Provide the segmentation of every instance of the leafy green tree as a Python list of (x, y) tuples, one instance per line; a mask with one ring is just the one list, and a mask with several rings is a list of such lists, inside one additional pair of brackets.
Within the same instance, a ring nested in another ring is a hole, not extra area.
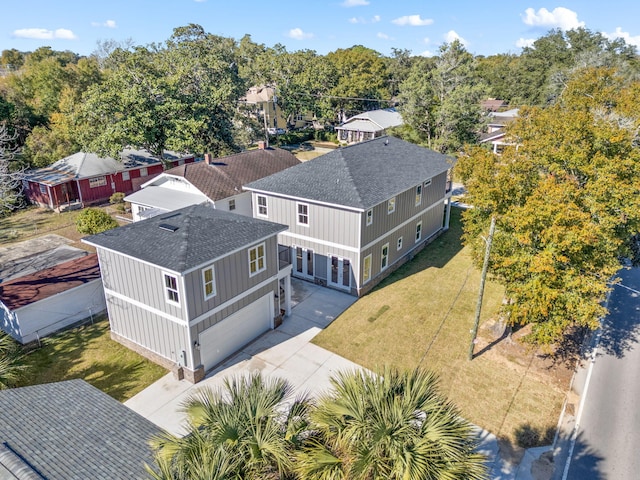
[(402, 85), (399, 99), (401, 103), (399, 109), (407, 125), (427, 147), (446, 153), (458, 151), (465, 143), (475, 142), (482, 121), (480, 103), (486, 92), (485, 87), (477, 75), (473, 57), (457, 39), (450, 44), (443, 45), (440, 49), (440, 55), (431, 69), (426, 61), (416, 62), (407, 79)]
[(76, 227), (79, 233), (92, 235), (99, 233), (118, 227), (118, 222), (103, 210), (96, 208), (85, 208), (78, 216), (76, 220)]
[(302, 440), (301, 435), (306, 431), (308, 403), (305, 399), (297, 399), (288, 404), (291, 399), (292, 387), (284, 379), (264, 380), (259, 373), (246, 378), (226, 378), (222, 389), (214, 390), (202, 390), (187, 401), (184, 408), (188, 416), (188, 434), (181, 439), (168, 434), (155, 439), (157, 473), (152, 475), (157, 479), (225, 479), (232, 478), (255, 479), (279, 479), (290, 478), (293, 462), (293, 453)]
[(393, 479), (485, 479), (485, 457), (475, 451), (477, 442), (471, 425), (461, 417), (459, 411), (438, 391), (436, 375), (419, 369), (408, 371), (386, 368), (374, 374), (359, 372), (342, 373), (331, 379), (332, 391), (320, 399), (316, 409), (311, 412), (312, 433), (306, 440), (294, 466), (301, 478), (322, 480), (359, 479), (365, 480), (377, 478)]
[(145, 148), (158, 157), (167, 149), (199, 153), (210, 152), (217, 156), (236, 150), (233, 119), (237, 100), (245, 91), (245, 86), (238, 75), (237, 66), (234, 61), (235, 43), (232, 39), (220, 37), (207, 33), (198, 25), (176, 28), (171, 38), (163, 45), (154, 45), (127, 50), (117, 49), (111, 54), (108, 64), (114, 66), (104, 73), (104, 83), (88, 88), (76, 121), (81, 127), (81, 142), (86, 150), (115, 157), (121, 149), (131, 145)]
[(339, 49), (326, 55), (326, 59), (335, 69), (338, 81), (329, 93), (332, 97), (331, 104), (335, 115), (341, 121), (352, 115), (375, 109), (388, 107), (391, 95), (388, 89), (389, 74), (385, 60), (379, 52), (360, 45), (356, 45), (347, 49)]
[(16, 147), (14, 147), (15, 135), (10, 135), (5, 124), (0, 123), (0, 217), (4, 216), (18, 208), (24, 205), (22, 194), (22, 187), (23, 171), (14, 165), (14, 158), (17, 151)]
[(484, 246), (480, 236), (486, 231), (491, 216), (496, 214), (498, 221), (491, 254), (490, 270), (505, 286), (507, 301), (503, 307), (506, 318), (513, 325), (532, 325), (528, 340), (541, 345), (553, 345), (575, 326), (596, 328), (605, 310), (602, 305), (610, 286), (609, 282), (620, 268), (619, 258), (637, 255), (633, 241), (640, 228), (640, 152), (638, 148), (638, 132), (640, 118), (635, 107), (640, 99), (640, 83), (627, 84), (613, 69), (584, 69), (573, 76), (555, 105), (545, 108), (523, 109), (521, 119), (513, 125), (509, 134), (519, 146), (507, 148), (501, 157), (481, 149), (473, 149), (461, 158), (456, 168), (465, 183), (473, 208), (464, 214), (465, 241), (473, 247), (476, 261), (480, 262)]
[(6, 333), (0, 331), (0, 390), (10, 388), (15, 385), (25, 367), (22, 362), (23, 356), (21, 349), (18, 343)]
[(24, 63), (25, 53), (21, 52), (16, 49), (6, 49), (2, 51), (0, 58), (0, 65), (10, 71), (19, 70)]

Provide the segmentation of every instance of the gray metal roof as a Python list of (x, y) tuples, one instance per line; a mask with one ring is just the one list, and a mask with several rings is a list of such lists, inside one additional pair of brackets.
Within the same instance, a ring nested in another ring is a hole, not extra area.
[(185, 272), (270, 236), (286, 230), (287, 226), (237, 214), (218, 210), (206, 205), (194, 205), (84, 238), (83, 242), (118, 252), (179, 273)]
[(348, 119), (336, 129), (367, 131), (368, 132), (376, 132), (404, 124), (401, 114), (397, 112), (393, 107), (387, 109), (382, 109), (365, 112), (354, 116)]
[(380, 137), (368, 141), (337, 149), (327, 154), (246, 185), (245, 189), (266, 192), (297, 198), (360, 209), (368, 209), (424, 181), (444, 172), (453, 166), (454, 159), (429, 149), (392, 137)]
[(165, 188), (153, 185), (150, 185), (125, 197), (124, 201), (146, 206), (153, 207), (169, 211), (170, 210), (179, 209), (188, 206), (208, 202), (208, 198), (203, 194), (193, 193), (172, 189)]
[(3, 469), (12, 473), (8, 478), (45, 478), (49, 480), (124, 479), (148, 478), (144, 468), (144, 463), (153, 464), (152, 451), (148, 444), (149, 439), (162, 432), (159, 428), (116, 400), (80, 379), (0, 391), (0, 445), (5, 446), (0, 453), (0, 478)]

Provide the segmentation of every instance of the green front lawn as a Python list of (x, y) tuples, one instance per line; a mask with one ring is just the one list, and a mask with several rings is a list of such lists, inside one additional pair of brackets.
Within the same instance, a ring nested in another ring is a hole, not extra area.
[(36, 349), (27, 354), (24, 362), (26, 367), (21, 382), (16, 386), (25, 386), (81, 378), (121, 402), (130, 398), (166, 374), (166, 370), (116, 342), (111, 340), (108, 320), (102, 317), (96, 323), (78, 327), (43, 339), (42, 348)]
[[(544, 368), (536, 368), (540, 360), (535, 353), (519, 346), (510, 350), (501, 348), (507, 341), (493, 347), (469, 362), (467, 356), (480, 279), (479, 269), (473, 267), (468, 249), (462, 247), (460, 237), (462, 232), (459, 209), (453, 209), (450, 230), (429, 245), (411, 261), (396, 271), (375, 289), (354, 304), (312, 341), (317, 344), (368, 368), (388, 364), (404, 368), (424, 367), (435, 371), (440, 375), (442, 389), (471, 421), (499, 436), (513, 442), (526, 431), (540, 432), (544, 444), (555, 427), (567, 388), (544, 375)], [(487, 281), (482, 314), (483, 336), (476, 352), (493, 340), (486, 326), (495, 317), (503, 297), (503, 288), (495, 282)]]

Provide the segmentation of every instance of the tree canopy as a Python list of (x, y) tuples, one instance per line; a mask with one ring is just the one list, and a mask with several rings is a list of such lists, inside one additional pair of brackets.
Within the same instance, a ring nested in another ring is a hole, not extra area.
[(533, 325), (528, 339), (540, 344), (554, 344), (575, 326), (595, 328), (605, 311), (603, 304), (612, 279), (621, 266), (620, 259), (625, 257), (637, 260), (634, 242), (640, 229), (640, 159), (639, 140), (640, 116), (634, 107), (640, 100), (640, 82), (628, 82), (613, 69), (589, 67), (574, 74), (554, 105), (546, 108), (533, 107), (521, 110), (521, 117), (508, 132), (514, 144), (499, 157), (482, 148), (471, 148), (456, 167), (468, 190), (468, 201), (475, 206), (464, 214), (465, 241), (473, 247), (478, 262), (484, 249), (481, 237), (486, 231), (491, 216), (497, 216), (497, 227), (491, 255), (490, 271), (505, 284), (507, 301), (503, 311), (512, 325)]

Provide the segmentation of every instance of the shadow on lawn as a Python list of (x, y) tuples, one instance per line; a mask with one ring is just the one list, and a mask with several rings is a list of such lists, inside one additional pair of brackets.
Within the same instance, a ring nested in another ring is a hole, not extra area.
[(463, 249), (462, 236), (463, 232), (461, 219), (463, 210), (452, 206), (451, 213), (450, 228), (425, 246), (424, 248), (377, 285), (373, 290), (374, 291), (432, 267), (441, 269)]

